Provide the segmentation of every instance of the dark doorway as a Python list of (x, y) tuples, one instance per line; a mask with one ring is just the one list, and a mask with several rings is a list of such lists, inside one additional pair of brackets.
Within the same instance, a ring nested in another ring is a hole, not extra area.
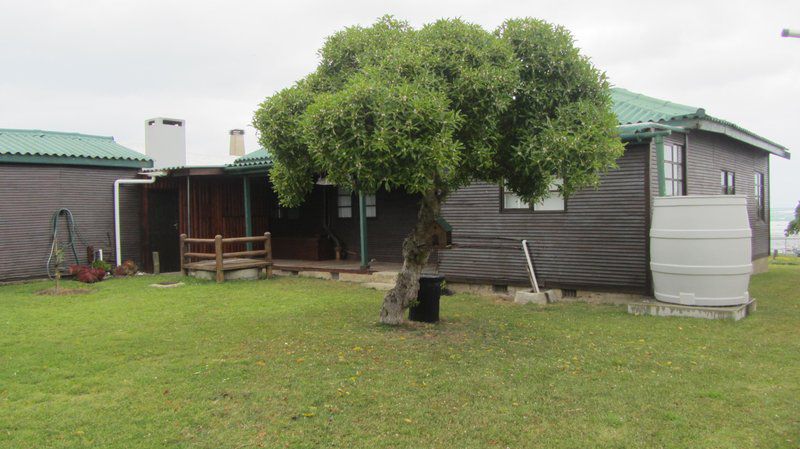
[[(179, 220), (178, 215), (179, 207), (178, 192), (174, 190), (150, 190), (148, 198), (148, 207), (149, 245), (151, 253), (157, 251), (159, 254), (160, 272), (175, 272), (180, 270), (179, 249)], [(147, 257), (152, 256), (148, 253)]]

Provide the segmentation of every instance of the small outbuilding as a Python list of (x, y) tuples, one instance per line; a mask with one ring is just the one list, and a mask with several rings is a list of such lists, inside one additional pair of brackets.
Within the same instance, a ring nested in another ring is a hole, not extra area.
[[(103, 251), (105, 260), (114, 261), (114, 182), (118, 179), (136, 178), (141, 169), (152, 166), (152, 161), (146, 156), (119, 144), (111, 137), (37, 130), (0, 129), (0, 244), (0, 282), (48, 276), (48, 262), (54, 240), (64, 248), (65, 266), (88, 261), (87, 247)], [(120, 210), (123, 258), (140, 262), (140, 236), (139, 221), (141, 202), (141, 190), (122, 188), (120, 198)]]

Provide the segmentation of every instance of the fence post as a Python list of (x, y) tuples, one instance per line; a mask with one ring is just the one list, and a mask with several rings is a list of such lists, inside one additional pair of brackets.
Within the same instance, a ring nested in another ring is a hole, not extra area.
[(215, 235), (215, 262), (216, 282), (221, 284), (224, 280), (223, 263), (223, 244), (221, 235)]
[(271, 235), (269, 232), (265, 232), (264, 234), (265, 242), (264, 240), (265, 260), (266, 264), (267, 262), (266, 271), (266, 276), (267, 278), (271, 277), (272, 273), (272, 260), (271, 239)]
[(186, 245), (185, 241), (187, 237), (185, 233), (180, 235), (180, 271), (184, 276), (188, 274), (184, 266), (185, 264), (185, 259)]

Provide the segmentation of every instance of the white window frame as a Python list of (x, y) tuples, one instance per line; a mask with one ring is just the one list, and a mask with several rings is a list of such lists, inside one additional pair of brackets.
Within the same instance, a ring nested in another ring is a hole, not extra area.
[(353, 203), (352, 199), (353, 195), (351, 190), (344, 187), (338, 187), (337, 194), (337, 217), (345, 219), (353, 217)]
[(556, 179), (549, 187), (547, 196), (543, 198), (537, 203), (532, 205), (522, 200), (519, 196), (503, 187), (502, 190), (502, 209), (510, 211), (530, 210), (534, 212), (564, 212), (566, 209), (566, 202), (560, 190), (563, 183), (563, 179)]

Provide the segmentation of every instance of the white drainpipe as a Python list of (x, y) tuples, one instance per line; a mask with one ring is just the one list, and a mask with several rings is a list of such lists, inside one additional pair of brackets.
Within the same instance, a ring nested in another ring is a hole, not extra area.
[(116, 265), (118, 266), (122, 264), (121, 246), (120, 225), (119, 191), (121, 184), (150, 184), (154, 183), (157, 177), (164, 174), (160, 172), (155, 172), (151, 173), (144, 173), (151, 178), (147, 179), (117, 179), (114, 183), (114, 214), (115, 236), (115, 249)]

